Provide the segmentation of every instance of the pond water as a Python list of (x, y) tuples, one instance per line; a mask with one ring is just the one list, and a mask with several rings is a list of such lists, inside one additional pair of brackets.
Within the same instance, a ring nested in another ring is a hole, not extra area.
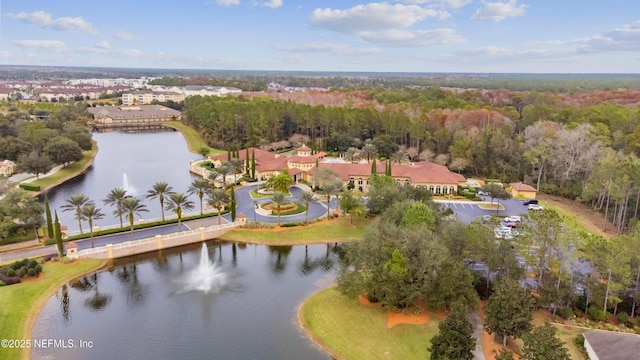
[(274, 247), (229, 243), (209, 242), (207, 253), (217, 269), (226, 275), (227, 282), (217, 290), (205, 292), (185, 285), (201, 262), (201, 244), (178, 248), (119, 260), (108, 270), (87, 276), (64, 286), (48, 300), (33, 328), (33, 338), (72, 339), (77, 346), (81, 340), (92, 342), (93, 348), (33, 349), (32, 358), (40, 359), (330, 359), (328, 355), (312, 344), (300, 327), (297, 318), (298, 308), (304, 298), (335, 283), (335, 267), (339, 258), (339, 245), (317, 245), (289, 247)]
[[(112, 215), (114, 208), (102, 202), (112, 188), (121, 187), (128, 181), (129, 193), (141, 199), (149, 211), (140, 213), (143, 219), (161, 218), (159, 199), (146, 199), (146, 193), (157, 181), (165, 181), (177, 192), (185, 192), (194, 177), (188, 170), (190, 160), (196, 160), (201, 156), (189, 152), (185, 140), (179, 132), (167, 130), (158, 132), (121, 132), (93, 133), (93, 139), (97, 141), (99, 149), (93, 164), (87, 172), (53, 189), (48, 192), (51, 211), (57, 210), (61, 224), (68, 227), (70, 231), (78, 230), (78, 224), (73, 211), (62, 212), (61, 208), (73, 194), (83, 193), (93, 200), (106, 216), (102, 219), (94, 220), (94, 225), (102, 227), (119, 223), (119, 220)], [(190, 199), (196, 203), (195, 211), (199, 211), (199, 201), (194, 194)], [(88, 226), (84, 221), (82, 229), (87, 230)]]

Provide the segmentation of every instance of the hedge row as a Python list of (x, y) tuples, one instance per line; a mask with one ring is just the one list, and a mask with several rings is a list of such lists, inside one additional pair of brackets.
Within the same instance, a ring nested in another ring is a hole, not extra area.
[(40, 191), (41, 189), (42, 188), (38, 185), (34, 185), (29, 183), (21, 183), (20, 182), (19, 187), (25, 190), (32, 191)]

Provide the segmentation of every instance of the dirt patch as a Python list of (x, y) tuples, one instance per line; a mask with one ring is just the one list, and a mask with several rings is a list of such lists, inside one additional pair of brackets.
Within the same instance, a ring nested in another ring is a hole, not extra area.
[[(430, 316), (424, 304), (417, 304), (414, 309), (416, 313), (400, 313), (388, 311), (386, 312), (387, 318), (387, 327), (390, 328), (400, 324), (408, 324), (419, 325), (428, 323), (430, 319)], [(363, 295), (358, 295), (358, 301), (365, 306), (380, 307), (379, 303), (372, 303)], [(440, 319), (440, 311), (435, 314)], [(444, 317), (444, 312), (442, 312), (442, 320)]]
[(612, 222), (606, 222), (606, 232), (604, 229), (605, 220), (603, 214), (593, 211), (590, 207), (568, 199), (557, 196), (545, 194), (538, 194), (538, 200), (546, 202), (550, 205), (559, 209), (567, 215), (573, 217), (576, 221), (584, 226), (586, 230), (607, 238), (611, 238), (616, 235), (614, 229)]

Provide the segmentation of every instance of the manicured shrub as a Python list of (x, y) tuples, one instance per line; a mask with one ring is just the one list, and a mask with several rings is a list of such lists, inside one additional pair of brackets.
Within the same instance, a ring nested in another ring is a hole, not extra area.
[(20, 189), (21, 188), (28, 191), (38, 191), (42, 188), (38, 185), (34, 185), (26, 183), (23, 183), (19, 184)]
[(620, 324), (625, 324), (629, 321), (629, 317), (630, 318), (628, 314), (624, 312), (621, 312), (617, 314), (617, 318)]
[(39, 263), (34, 269), (38, 274), (42, 272), (42, 267)]
[(584, 338), (583, 334), (578, 334), (574, 340), (574, 343), (576, 347), (580, 350), (584, 352), (586, 352), (586, 350), (584, 346)]
[(34, 270), (36, 269), (30, 268), (27, 273), (29, 277), (36, 277), (37, 275), (36, 271)]
[(30, 269), (35, 268), (36, 264), (37, 265), (39, 264), (34, 260), (30, 260), (27, 265), (27, 269)]
[(14, 270), (18, 270), (22, 265), (21, 261), (17, 261), (15, 262), (11, 265)]
[(21, 262), (21, 266), (26, 266), (28, 264), (29, 260), (30, 259), (24, 258)]
[(0, 280), (4, 282), (6, 285), (10, 285), (18, 283), (22, 282), (21, 281), (19, 277), (15, 276), (10, 277), (0, 273)]
[(562, 318), (567, 319), (568, 319), (574, 316), (573, 309), (570, 307), (566, 307), (559, 310), (559, 314)]
[(0, 280), (0, 287), (3, 286), (5, 286), (6, 285), (4, 281)]
[(27, 271), (23, 266), (18, 272), (18, 277), (22, 278), (26, 276), (27, 275)]
[(7, 268), (9, 269), (5, 269), (4, 274), (9, 277), (13, 277), (16, 276), (16, 271), (12, 268)]

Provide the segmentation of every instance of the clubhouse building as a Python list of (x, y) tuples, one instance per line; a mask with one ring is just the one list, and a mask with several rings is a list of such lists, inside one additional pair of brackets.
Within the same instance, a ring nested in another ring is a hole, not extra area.
[[(326, 168), (334, 172), (343, 182), (345, 187), (352, 182), (353, 188), (367, 193), (370, 186), (369, 179), (371, 175), (372, 163), (345, 163), (326, 158), (326, 153), (322, 152), (313, 154), (310, 148), (303, 146), (296, 150), (296, 154), (292, 156), (283, 156), (267, 151), (256, 148), (243, 149), (239, 151), (239, 159), (243, 162), (250, 161), (253, 153), (255, 157), (256, 167), (256, 179), (263, 181), (269, 177), (286, 169), (296, 182), (303, 181), (313, 183), (313, 177), (318, 170)], [(400, 165), (393, 164), (391, 174), (397, 183), (403, 185), (409, 185), (419, 188), (426, 188), (436, 195), (456, 194), (459, 185), (466, 185), (466, 179), (462, 175), (452, 172), (445, 166), (426, 161)], [(228, 159), (227, 153), (208, 158), (216, 168)], [(378, 175), (384, 175), (386, 162), (377, 162), (376, 167)], [(191, 164), (191, 171), (207, 177), (207, 172), (196, 170), (197, 164)], [(248, 153), (250, 159), (245, 159)]]

